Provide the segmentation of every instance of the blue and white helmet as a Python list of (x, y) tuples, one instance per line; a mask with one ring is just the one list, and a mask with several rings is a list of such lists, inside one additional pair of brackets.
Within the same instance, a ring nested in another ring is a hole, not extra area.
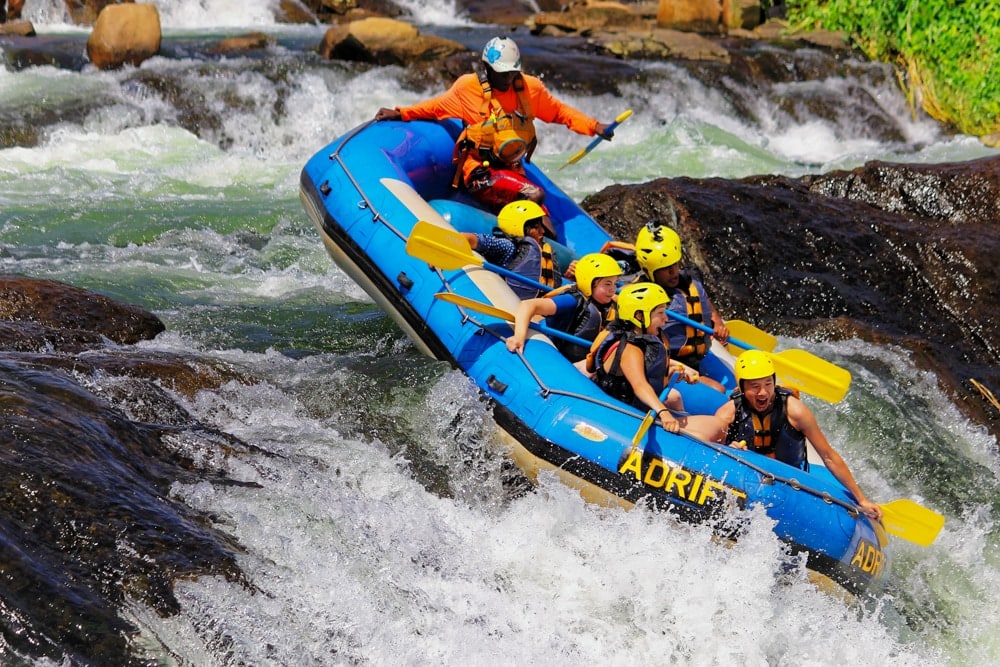
[(519, 48), (512, 39), (505, 37), (494, 37), (484, 46), (481, 60), (496, 72), (521, 72), (521, 60)]

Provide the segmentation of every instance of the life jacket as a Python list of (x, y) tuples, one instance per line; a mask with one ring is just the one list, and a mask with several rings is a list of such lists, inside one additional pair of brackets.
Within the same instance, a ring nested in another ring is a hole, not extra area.
[(483, 100), (480, 110), (481, 123), (468, 125), (459, 136), (453, 154), (453, 161), (457, 167), (453, 186), (457, 187), (462, 177), (464, 162), (474, 153), (480, 162), (489, 162), (499, 167), (512, 168), (518, 165), (521, 160), (529, 161), (537, 143), (533, 111), (523, 78), (517, 75), (512, 84), (517, 97), (517, 108), (508, 113), (493, 96), (486, 72), (482, 68), (474, 70), (483, 89)]
[(737, 390), (730, 395), (736, 409), (734, 420), (730, 425), (727, 434), (727, 442), (742, 441), (747, 443), (748, 449), (804, 470), (808, 470), (807, 453), (804, 434), (789, 423), (787, 419), (787, 398), (796, 394), (791, 390), (776, 385), (772, 410), (767, 415), (760, 415), (749, 406), (741, 391)]
[[(546, 318), (547, 325), (554, 329), (566, 332), (589, 341), (593, 341), (603, 328), (604, 317), (597, 305), (591, 299), (584, 296), (575, 285), (569, 285), (564, 288), (556, 290), (545, 295), (549, 297), (565, 294), (573, 296), (577, 303), (572, 311), (567, 310)], [(577, 362), (586, 358), (590, 348), (557, 338), (554, 342), (557, 349), (573, 362)]]
[[(671, 331), (668, 341), (674, 359), (696, 368), (709, 349), (711, 342), (711, 335), (689, 324), (684, 324), (683, 329), (678, 325), (664, 328)], [(683, 297), (685, 306), (685, 314), (689, 320), (712, 327), (711, 321), (706, 321), (706, 315), (710, 312), (703, 286), (696, 280), (682, 273), (677, 290)], [(683, 331), (683, 339), (677, 332)]]
[[(664, 388), (668, 356), (667, 350), (660, 339), (653, 335), (638, 335), (631, 331), (631, 323), (617, 320), (610, 323), (594, 342), (587, 358), (588, 370), (596, 373), (595, 381), (601, 389), (610, 396), (643, 409), (647, 407), (637, 398), (631, 385), (621, 370), (621, 358), (628, 343), (634, 345), (642, 349), (646, 379), (658, 396)], [(605, 362), (611, 357), (610, 369), (605, 370)]]
[[(515, 244), (515, 252), (510, 261), (506, 263), (505, 268), (550, 287), (556, 287), (557, 279), (552, 247), (546, 242), (539, 243), (529, 236), (510, 238)], [(507, 283), (520, 299), (534, 298), (539, 295), (539, 289), (511, 278), (506, 278)]]

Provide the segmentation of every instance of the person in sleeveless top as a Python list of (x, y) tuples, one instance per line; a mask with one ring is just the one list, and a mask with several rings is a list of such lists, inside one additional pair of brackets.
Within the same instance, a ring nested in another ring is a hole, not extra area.
[(738, 388), (716, 413), (726, 431), (726, 439), (733, 447), (757, 452), (801, 469), (808, 470), (806, 441), (810, 442), (828, 469), (853, 495), (862, 511), (872, 518), (882, 519), (882, 508), (867, 498), (856, 482), (844, 459), (834, 449), (825, 436), (812, 412), (798, 397), (796, 392), (783, 388), (777, 384), (774, 366), (768, 354), (759, 350), (749, 350), (738, 356), (735, 367)]

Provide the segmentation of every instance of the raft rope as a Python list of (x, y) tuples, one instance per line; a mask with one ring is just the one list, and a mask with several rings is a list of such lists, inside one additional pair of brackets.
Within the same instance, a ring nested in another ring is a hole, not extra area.
[[(804, 485), (795, 478), (777, 475), (740, 457), (730, 448), (724, 445), (703, 441), (682, 430), (678, 434), (712, 449), (718, 453), (733, 459), (762, 476), (762, 484), (784, 483), (796, 491), (802, 491), (819, 498), (829, 504), (835, 504), (844, 508), (852, 518), (857, 518), (861, 512), (858, 506), (834, 497), (827, 492), (820, 491)], [(375, 121), (370, 120), (351, 131), (329, 157), (330, 160), (336, 161), (361, 197), (363, 201), (358, 203), (359, 208), (370, 210), (372, 214), (372, 221), (382, 223), (404, 243), (408, 237), (388, 222), (376, 209), (350, 171), (340, 155), (340, 151), (349, 141)], [(518, 356), (538, 386), (544, 399), (553, 394), (581, 400), (625, 414), (640, 417), (636, 411), (580, 394), (549, 388), (525, 357), (519, 351)], [(463, 322), (470, 322), (482, 331), (490, 334), (502, 341), (507, 339), (470, 315), (461, 306), (457, 306), (463, 316)], [(449, 283), (439, 268), (433, 267), (447, 290), (453, 292)]]
[(371, 210), (373, 223), (380, 222), (405, 243), (408, 237), (386, 220), (377, 210), (353, 175), (341, 156), (340, 151), (358, 134), (376, 121), (372, 119), (352, 130), (329, 156), (330, 160), (335, 161), (341, 168), (362, 199), (357, 208)]

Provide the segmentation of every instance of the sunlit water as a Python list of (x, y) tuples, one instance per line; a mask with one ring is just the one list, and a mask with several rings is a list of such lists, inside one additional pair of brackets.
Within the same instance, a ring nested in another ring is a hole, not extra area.
[[(144, 628), (141, 642), (160, 660), (196, 664), (817, 664), (991, 664), (1000, 660), (1000, 635), (992, 603), (1000, 597), (995, 517), (999, 468), (992, 439), (943, 401), (932, 376), (914, 371), (904, 351), (848, 341), (829, 345), (782, 339), (783, 347), (804, 347), (853, 371), (850, 397), (837, 406), (812, 405), (867, 493), (880, 501), (906, 496), (948, 514), (945, 532), (929, 549), (897, 541), (890, 585), (878, 601), (850, 607), (808, 585), (803, 566), (786, 556), (762, 515), (736, 547), (723, 548), (702, 528), (683, 527), (648, 511), (622, 512), (590, 507), (552, 478), (525, 495), (497, 449), (489, 410), (462, 374), (420, 356), (356, 285), (331, 264), (297, 197), (299, 172), (310, 155), (384, 106), (410, 103), (437, 90), (401, 91), (398, 68), (336, 68), (280, 47), (268, 58), (293, 65), (295, 75), (279, 84), (239, 57), (203, 68), (197, 60), (152, 59), (143, 68), (172, 73), (213, 105), (234, 94), (255, 102), (228, 113), (213, 137), (199, 138), (179, 126), (177, 109), (121, 72), (0, 71), (0, 111), (70, 100), (99, 101), (83, 120), (51, 126), (41, 146), (0, 150), (0, 271), (61, 280), (146, 306), (166, 321), (168, 332), (143, 346), (222, 358), (261, 381), (201, 394), (187, 406), (198, 418), (282, 457), (230, 461), (231, 474), (263, 488), (175, 485), (174, 495), (209, 512), (248, 549), (240, 560), (252, 586), (206, 578), (177, 584), (184, 612), (165, 619), (138, 605), (121, 612)], [(661, 77), (626, 91), (626, 99), (560, 94), (567, 101), (606, 120), (628, 107), (636, 112), (614, 139), (569, 171), (554, 171), (584, 140), (560, 128), (543, 127), (536, 161), (576, 198), (613, 183), (641, 182), (661, 176), (734, 177), (764, 173), (795, 175), (856, 166), (871, 158), (934, 162), (975, 158), (990, 153), (975, 138), (946, 136), (926, 119), (915, 119), (892, 88), (871, 90), (907, 138), (900, 146), (871, 142), (856, 119), (792, 121), (777, 109), (763, 110), (773, 123), (749, 122), (720, 96), (674, 66), (660, 64)], [(323, 29), (270, 26), (270, 1), (158, 2), (166, 31), (235, 33), (249, 26), (318, 39)], [(26, 13), (42, 31), (68, 31), (63, 3), (27, 2)], [(421, 3), (423, 22), (461, 25), (450, 2)], [(280, 86), (287, 97), (279, 115), (268, 112)]]

